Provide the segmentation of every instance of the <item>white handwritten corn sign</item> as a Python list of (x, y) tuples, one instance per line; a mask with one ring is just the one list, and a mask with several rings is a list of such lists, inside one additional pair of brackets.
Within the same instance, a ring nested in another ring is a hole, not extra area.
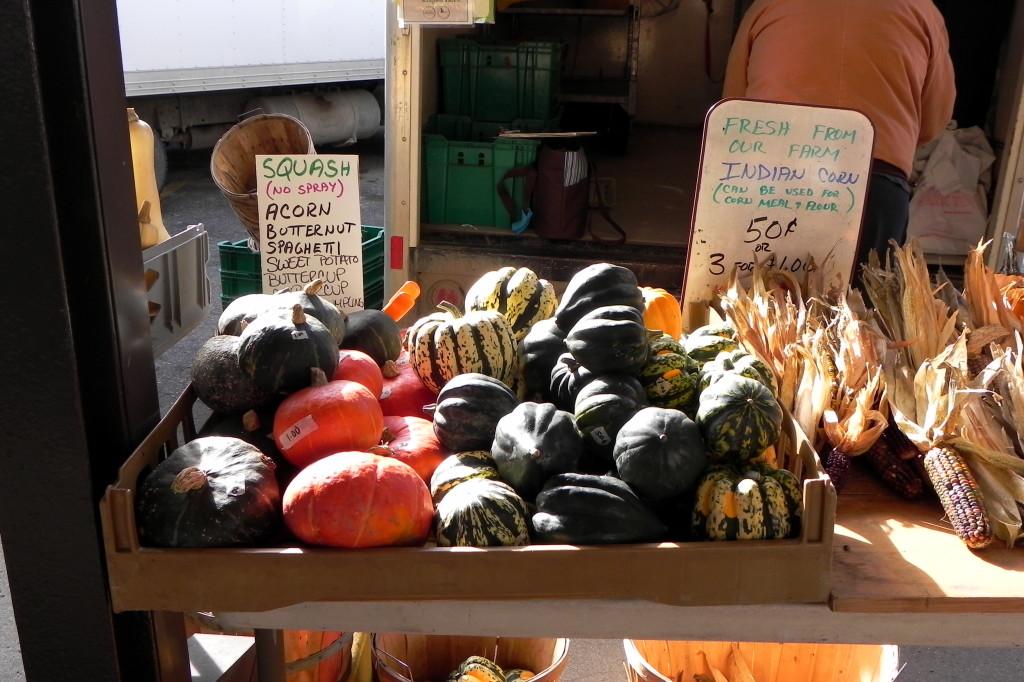
[(700, 324), (694, 315), (713, 299), (715, 291), (726, 287), (734, 270), (751, 273), (755, 261), (800, 276), (822, 264), (828, 254), (847, 284), (853, 270), (870, 171), (874, 132), (869, 119), (857, 111), (734, 99), (718, 103), (707, 114), (683, 295), (683, 312), (686, 320)]
[(351, 155), (257, 155), (256, 160), (263, 293), (272, 293), (286, 287), (301, 287), (318, 278), (325, 282), (320, 294), (345, 312), (363, 309), (363, 272), (358, 157)]

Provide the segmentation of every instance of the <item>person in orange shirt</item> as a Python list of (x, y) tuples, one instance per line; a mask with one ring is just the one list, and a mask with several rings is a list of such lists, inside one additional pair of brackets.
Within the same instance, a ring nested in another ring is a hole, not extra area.
[(903, 244), (909, 219), (910, 175), (916, 148), (939, 136), (951, 120), (955, 96), (954, 73), (949, 53), (949, 41), (943, 17), (931, 0), (756, 0), (745, 14), (730, 52), (723, 89), (723, 98), (743, 98), (846, 108), (862, 111), (871, 121), (875, 130), (874, 156), (857, 262), (864, 263), (871, 248), (884, 254), (891, 239)]

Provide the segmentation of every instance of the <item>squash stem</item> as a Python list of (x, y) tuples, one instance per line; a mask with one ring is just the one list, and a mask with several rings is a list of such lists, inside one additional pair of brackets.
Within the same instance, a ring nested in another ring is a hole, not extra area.
[(306, 324), (306, 316), (303, 308), (301, 304), (295, 304), (292, 308), (292, 323), (297, 326)]
[(181, 494), (201, 489), (207, 485), (208, 477), (202, 470), (197, 467), (186, 467), (179, 472), (171, 484), (171, 488), (173, 492)]
[(303, 290), (304, 293), (309, 296), (317, 296), (322, 289), (324, 282), (322, 279), (317, 278), (308, 283)]
[(255, 410), (249, 410), (243, 414), (242, 421), (243, 429), (247, 432), (253, 432), (260, 428), (261, 422), (257, 413)]
[(393, 360), (387, 360), (382, 367), (382, 373), (385, 378), (394, 378), (400, 375), (397, 363)]
[(315, 367), (310, 369), (311, 375), (311, 386), (315, 387), (319, 387), (327, 385), (328, 379), (324, 371), (317, 367)]
[(455, 318), (460, 318), (463, 314), (461, 310), (455, 305), (447, 301), (441, 301), (437, 307), (441, 310), (449, 314)]

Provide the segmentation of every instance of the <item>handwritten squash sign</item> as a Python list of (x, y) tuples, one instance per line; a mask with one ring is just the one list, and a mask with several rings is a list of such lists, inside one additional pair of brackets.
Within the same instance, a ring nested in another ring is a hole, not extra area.
[(719, 102), (707, 114), (683, 293), (684, 319), (700, 322), (693, 317), (716, 292), (727, 285), (733, 272), (752, 272), (755, 261), (799, 276), (822, 264), (828, 255), (847, 285), (853, 270), (870, 171), (874, 134), (872, 125), (864, 114), (850, 110), (733, 99)]
[(363, 309), (363, 272), (358, 155), (311, 155), (257, 155), (257, 195), (260, 224), (260, 240), (263, 292), (272, 293), (284, 288), (300, 288), (318, 278), (325, 282), (320, 294), (345, 312)]

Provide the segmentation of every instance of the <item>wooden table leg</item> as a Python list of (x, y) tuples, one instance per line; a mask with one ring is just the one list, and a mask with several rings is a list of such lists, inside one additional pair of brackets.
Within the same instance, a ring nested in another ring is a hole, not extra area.
[(257, 660), (257, 672), (259, 682), (286, 682), (283, 632), (279, 630), (266, 630), (258, 629), (254, 630)]
[(191, 682), (191, 669), (183, 613), (161, 611), (152, 613), (152, 619), (154, 638), (157, 649), (157, 660), (159, 668), (160, 682)]

